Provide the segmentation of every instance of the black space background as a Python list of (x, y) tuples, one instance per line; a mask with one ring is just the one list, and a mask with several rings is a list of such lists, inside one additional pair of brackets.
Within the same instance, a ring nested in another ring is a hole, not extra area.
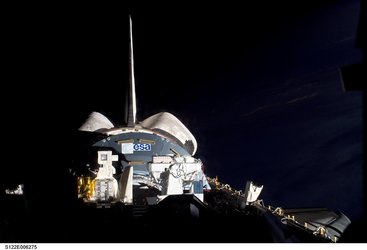
[[(71, 124), (72, 135), (68, 142), (73, 143), (75, 132), (92, 110), (103, 113), (116, 125), (123, 125), (125, 88), (128, 81), (128, 13), (132, 14), (133, 24), (136, 84), (139, 122), (160, 111), (167, 111), (178, 117), (196, 137), (199, 146), (196, 156), (204, 162), (206, 174), (242, 190), (248, 178), (265, 186), (262, 196), (266, 204), (285, 207), (302, 207), (323, 206), (343, 212), (354, 221), (362, 216), (363, 202), (362, 131), (362, 91), (344, 91), (338, 71), (340, 67), (360, 62), (362, 58), (361, 49), (355, 47), (360, 8), (359, 0), (293, 1), (280, 0), (231, 3), (226, 1), (214, 3), (168, 2), (146, 3), (140, 0), (118, 6), (106, 4), (86, 4), (69, 5), (58, 17), (58, 25), (48, 25), (40, 30), (38, 25), (47, 23), (49, 19), (28, 12), (24, 5), (19, 13), (15, 7), (5, 18), (3, 34), (4, 81), (11, 91), (3, 91), (3, 96), (13, 97), (11, 102), (3, 102), (3, 116), (18, 122), (22, 113), (20, 129), (28, 125), (41, 128), (47, 127), (23, 109), (28, 105), (17, 106), (18, 100), (24, 100), (33, 105), (28, 93), (44, 93), (41, 107), (50, 117), (54, 116), (47, 108), (61, 105), (66, 112), (58, 118), (66, 131), (66, 124)], [(4, 182), (32, 172), (27, 167), (23, 174), (11, 169)], [(42, 137), (32, 137), (32, 141), (40, 140), (46, 146), (50, 144)], [(64, 92), (54, 106), (52, 99)], [(67, 152), (61, 152), (57, 158), (69, 157)], [(61, 25), (62, 32), (51, 35)], [(25, 142), (21, 135), (13, 135), (20, 141)], [(46, 88), (38, 82), (48, 82)], [(54, 9), (47, 14), (52, 16)]]

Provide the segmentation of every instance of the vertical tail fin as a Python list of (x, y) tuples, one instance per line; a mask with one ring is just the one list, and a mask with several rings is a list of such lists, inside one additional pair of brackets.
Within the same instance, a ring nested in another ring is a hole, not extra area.
[(126, 114), (125, 120), (127, 124), (127, 126), (131, 127), (135, 125), (136, 123), (136, 111), (137, 113), (136, 104), (135, 82), (134, 73), (134, 63), (133, 46), (132, 25), (132, 20), (130, 14), (129, 17), (129, 42), (130, 40), (129, 47), (129, 89), (127, 95), (128, 95), (126, 101)]

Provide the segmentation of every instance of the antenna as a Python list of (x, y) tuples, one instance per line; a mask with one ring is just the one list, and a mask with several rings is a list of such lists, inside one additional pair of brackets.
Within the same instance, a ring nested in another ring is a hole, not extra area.
[(129, 15), (129, 68), (129, 87), (127, 100), (126, 105), (127, 103), (126, 110), (126, 115), (125, 119), (127, 124), (127, 126), (132, 127), (136, 124), (136, 98), (135, 87), (134, 66), (133, 44), (132, 27), (132, 22), (131, 15)]

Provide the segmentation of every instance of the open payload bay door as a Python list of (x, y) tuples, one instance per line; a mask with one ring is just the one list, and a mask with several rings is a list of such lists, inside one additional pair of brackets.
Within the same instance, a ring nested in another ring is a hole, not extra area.
[(144, 128), (146, 128), (172, 136), (181, 144), (183, 145), (188, 152), (193, 156), (197, 150), (197, 142), (195, 138), (192, 134), (178, 118), (171, 114), (166, 112), (161, 112), (150, 117), (144, 120), (141, 124)]

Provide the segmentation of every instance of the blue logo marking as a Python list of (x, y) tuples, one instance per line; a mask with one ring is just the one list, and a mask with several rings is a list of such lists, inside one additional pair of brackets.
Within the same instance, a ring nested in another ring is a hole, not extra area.
[(134, 151), (151, 151), (151, 144), (145, 143), (143, 144), (134, 144)]

